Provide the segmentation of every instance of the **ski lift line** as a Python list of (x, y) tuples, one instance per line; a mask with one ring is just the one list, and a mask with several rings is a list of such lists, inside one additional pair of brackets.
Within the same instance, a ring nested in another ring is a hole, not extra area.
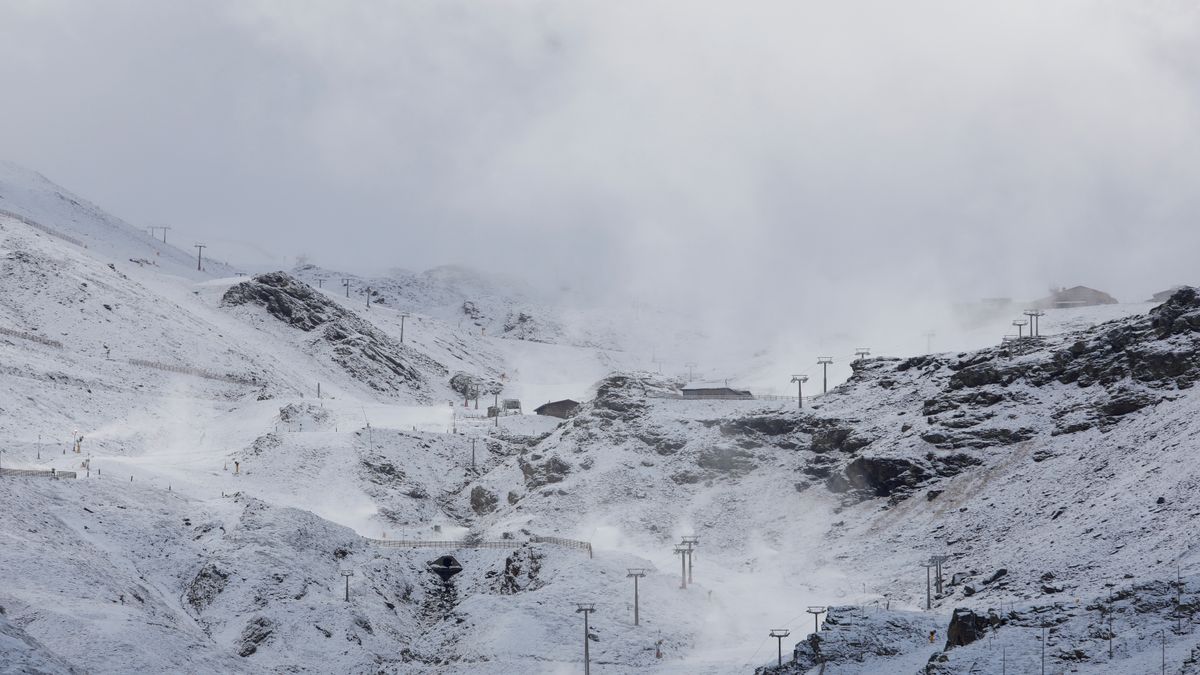
[[(758, 652), (761, 650), (762, 645), (766, 643), (771, 638), (769, 637), (764, 638), (762, 643), (760, 643), (758, 647), (747, 662), (743, 665), (749, 666), (753, 664)], [(804, 616), (804, 614), (800, 614), (790, 619), (783, 624), (783, 628), (791, 628), (792, 623)]]

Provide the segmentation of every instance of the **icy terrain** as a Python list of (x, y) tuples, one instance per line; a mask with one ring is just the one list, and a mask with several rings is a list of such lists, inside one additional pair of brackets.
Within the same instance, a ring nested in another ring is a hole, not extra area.
[[(309, 266), (248, 276), (162, 243), (33, 173), (3, 164), (0, 213), (0, 467), (75, 473), (75, 478), (0, 475), (0, 672), (579, 672), (584, 628), (575, 603), (592, 603), (590, 652), (595, 672), (748, 673), (776, 662), (771, 629), (786, 629), (783, 672), (894, 673), (1038, 672), (1045, 629), (1046, 672), (1160, 672), (1164, 649), (1169, 672), (1195, 672), (1196, 553), (1195, 382), (1200, 375), (1200, 298), (1186, 288), (1162, 306), (1122, 305), (1048, 312), (1041, 339), (998, 343), (1004, 324), (938, 338), (977, 347), (959, 352), (848, 361), (852, 343), (835, 352), (849, 379), (797, 410), (793, 400), (683, 400), (690, 328), (652, 342), (637, 333), (628, 312), (575, 310), (483, 275), (451, 268), (364, 278)], [(701, 377), (786, 384), (787, 367), (769, 350), (699, 367)], [(926, 610), (924, 559), (945, 553), (946, 586)], [(584, 403), (568, 421), (528, 414), (540, 403), (569, 397)], [(692, 582), (683, 590), (676, 544), (697, 535)], [(453, 553), (465, 570), (445, 586), (425, 565)], [(520, 398), (525, 414), (487, 418), (488, 405)], [(636, 627), (628, 568), (645, 568)], [(397, 540), (444, 541), (431, 549), (392, 546)], [(831, 608), (815, 636), (810, 605)], [(467, 396), (452, 383), (469, 380), (482, 386)]]

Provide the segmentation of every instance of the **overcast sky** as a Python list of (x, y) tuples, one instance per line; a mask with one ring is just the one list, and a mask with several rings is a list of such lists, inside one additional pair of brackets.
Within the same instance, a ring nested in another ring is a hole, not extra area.
[(939, 2), (882, 0), (719, 2), (330, 1), (6, 0), (0, 4), (0, 155), (38, 171), (137, 225), (170, 223), (181, 240), (208, 239), (215, 258), (222, 242), (276, 258), (306, 253), (321, 265), (362, 270), (462, 263), (553, 281), (736, 304), (753, 294), (809, 312), (862, 297), (1036, 295), (1050, 284), (1089, 284), (1131, 301), (1170, 284), (1200, 280), (1200, 11), (1192, 0)]

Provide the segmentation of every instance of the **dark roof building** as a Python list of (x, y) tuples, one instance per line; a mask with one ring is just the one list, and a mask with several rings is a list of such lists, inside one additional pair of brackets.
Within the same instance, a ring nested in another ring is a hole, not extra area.
[(754, 398), (750, 391), (744, 390), (738, 390), (725, 386), (714, 386), (698, 385), (682, 389), (683, 397), (689, 399), (752, 399)]
[(1117, 300), (1110, 295), (1098, 290), (1083, 286), (1077, 286), (1070, 288), (1060, 288), (1056, 290), (1052, 290), (1051, 295), (1036, 301), (1035, 306), (1041, 309), (1080, 307), (1112, 304), (1117, 304)]
[(566, 419), (573, 415), (580, 406), (579, 402), (569, 399), (566, 399), (552, 402), (548, 402), (538, 407), (533, 411), (538, 415), (549, 416)]

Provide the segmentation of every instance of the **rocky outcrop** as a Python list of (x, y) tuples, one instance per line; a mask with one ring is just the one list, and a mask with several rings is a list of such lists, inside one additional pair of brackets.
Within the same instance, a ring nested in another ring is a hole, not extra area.
[(524, 457), (518, 458), (518, 465), (524, 478), (527, 489), (532, 490), (548, 484), (561, 482), (571, 470), (571, 466), (555, 455), (545, 459), (536, 454), (531, 456), (528, 460)]
[(235, 285), (228, 289), (222, 298), (222, 305), (228, 307), (251, 305), (263, 307), (268, 315), (287, 325), (308, 333), (319, 334), (318, 343), (324, 346), (331, 360), (352, 377), (377, 391), (391, 394), (405, 392), (417, 394), (419, 399), (427, 399), (428, 382), (424, 372), (443, 375), (448, 372), (444, 366), (421, 353), (402, 344), (374, 326), (307, 285), (283, 272), (272, 272)]
[(470, 493), (470, 502), (472, 510), (479, 515), (485, 515), (495, 511), (499, 500), (496, 495), (490, 492), (481, 486), (475, 486)]
[(838, 473), (829, 477), (826, 481), (826, 485), (829, 490), (836, 493), (855, 491), (871, 497), (891, 497), (909, 494), (932, 475), (927, 467), (913, 461), (901, 458), (880, 458), (863, 456), (855, 458)]

